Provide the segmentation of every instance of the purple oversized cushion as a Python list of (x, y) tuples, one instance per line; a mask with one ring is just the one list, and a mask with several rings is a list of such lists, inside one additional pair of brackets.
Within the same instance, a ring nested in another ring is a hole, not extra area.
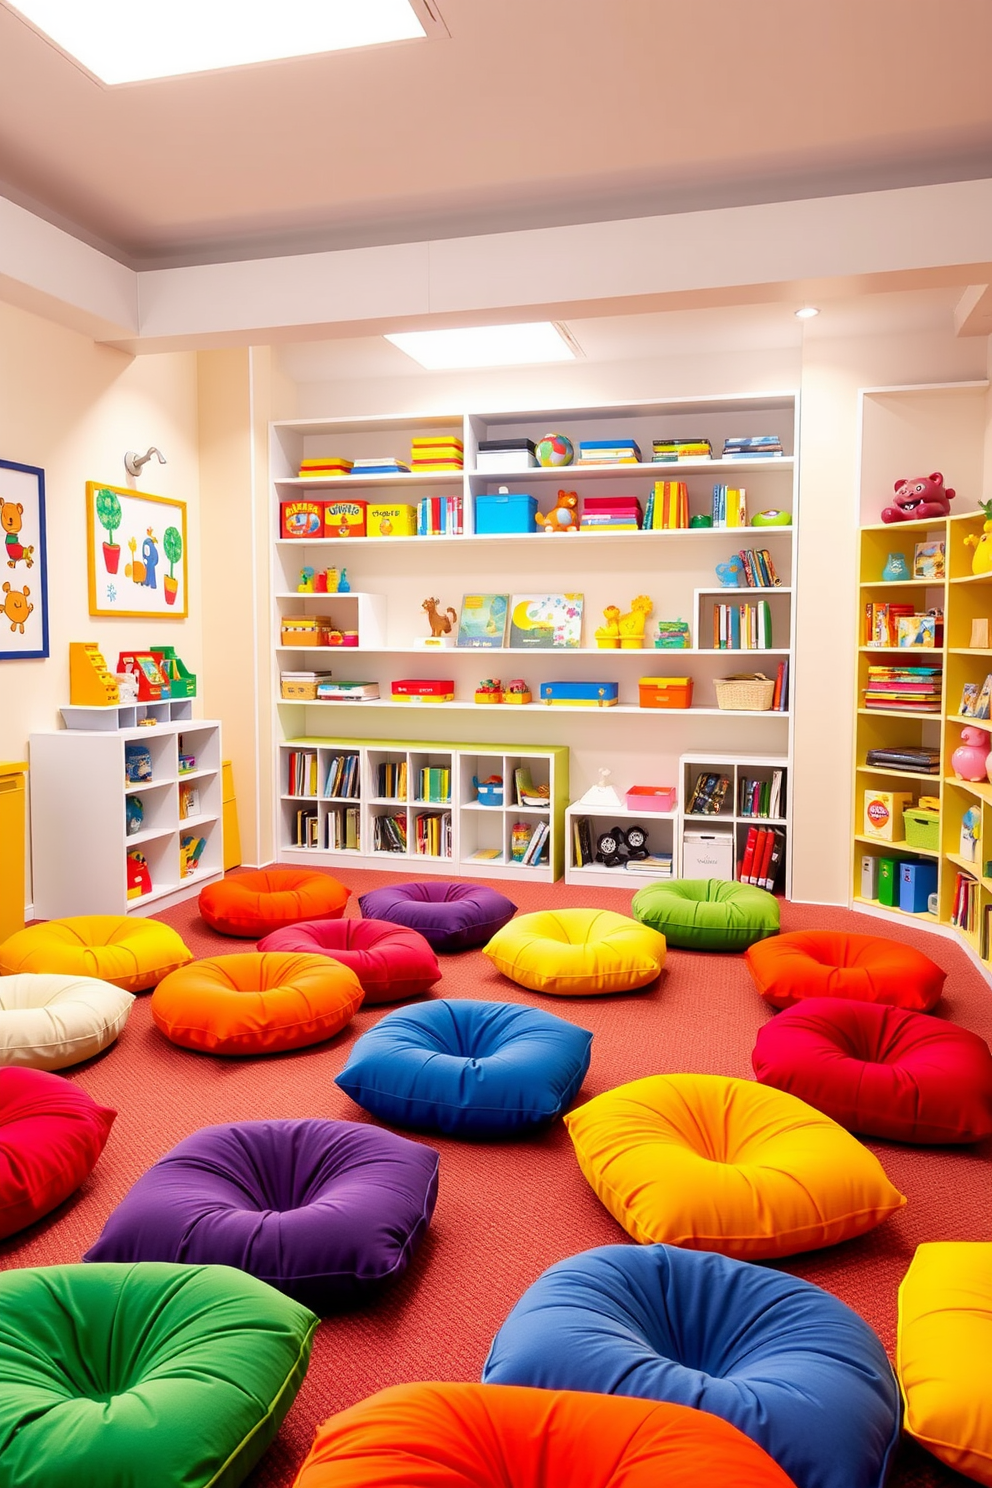
[(83, 1257), (87, 1262), (166, 1262), (225, 1265), (244, 1270), (321, 1314), (362, 1299), (380, 1284), (402, 1273), (429, 1225), (436, 1199), (439, 1157), (434, 1149), (378, 1128), (341, 1121), (316, 1119), (245, 1122), (203, 1128), (176, 1146), (141, 1177), (110, 1216), (98, 1241)]
[(485, 885), (468, 882), (425, 881), (402, 884), (374, 890), (360, 897), (359, 903), (363, 917), (381, 919), (416, 930), (426, 938), (435, 951), (456, 951), (482, 945), (514, 916), (517, 908), (508, 898)]
[(347, 919), (306, 921), (276, 930), (259, 943), (258, 950), (328, 955), (355, 972), (363, 988), (365, 1005), (406, 999), (422, 995), (442, 976), (436, 955), (423, 935), (400, 925), (377, 919)]

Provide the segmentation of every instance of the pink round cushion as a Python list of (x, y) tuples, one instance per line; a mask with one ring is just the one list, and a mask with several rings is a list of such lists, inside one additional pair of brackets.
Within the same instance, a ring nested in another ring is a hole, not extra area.
[(237, 874), (207, 885), (200, 892), (198, 904), (203, 919), (215, 930), (226, 935), (256, 939), (286, 926), (305, 920), (321, 918), (337, 918), (342, 915), (351, 891), (328, 874), (297, 868), (272, 868)]
[(97, 1104), (87, 1092), (61, 1075), (18, 1066), (0, 1069), (0, 1240), (41, 1219), (70, 1196), (90, 1174), (105, 1144), (117, 1112)]
[(949, 1022), (903, 1009), (842, 998), (812, 998), (784, 1011), (760, 1029), (751, 1059), (758, 1081), (796, 1096), (849, 1130), (882, 1138), (924, 1144), (973, 1142), (992, 1134), (992, 1054), (982, 1038)]
[(829, 931), (800, 931), (781, 934), (756, 943), (745, 952), (745, 961), (763, 999), (779, 1009), (808, 998), (841, 997), (928, 1012), (939, 1000), (947, 973), (921, 952), (905, 944), (879, 936)]
[(365, 1004), (399, 1001), (423, 995), (441, 977), (441, 971), (436, 956), (425, 938), (414, 930), (376, 919), (340, 919), (305, 921), (274, 932), (259, 943), (258, 951), (281, 951), (326, 955), (351, 969), (357, 976), (365, 992)]

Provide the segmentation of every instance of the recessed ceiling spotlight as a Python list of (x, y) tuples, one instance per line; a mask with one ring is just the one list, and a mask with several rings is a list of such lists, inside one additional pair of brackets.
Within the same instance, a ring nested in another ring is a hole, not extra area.
[(820, 312), (818, 308), (810, 306), (803, 306), (794, 312), (795, 316), (801, 320), (810, 319), (818, 315)]
[(475, 368), (558, 362), (574, 359), (575, 353), (562, 327), (553, 322), (528, 323), (386, 334), (385, 338), (427, 370), (438, 370), (460, 368)]

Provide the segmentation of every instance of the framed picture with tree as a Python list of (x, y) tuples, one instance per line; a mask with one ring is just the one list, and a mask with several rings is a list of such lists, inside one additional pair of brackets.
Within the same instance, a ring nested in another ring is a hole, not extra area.
[(87, 481), (87, 545), (90, 615), (185, 618), (188, 612), (186, 504), (174, 499)]

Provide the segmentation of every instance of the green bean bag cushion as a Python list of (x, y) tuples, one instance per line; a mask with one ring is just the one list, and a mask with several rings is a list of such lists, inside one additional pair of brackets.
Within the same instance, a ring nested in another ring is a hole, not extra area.
[(318, 1319), (311, 1312), (255, 1278), (229, 1267), (141, 1263), (72, 1265), (12, 1270), (0, 1274), (0, 1483), (6, 1488), (228, 1488), (241, 1484), (272, 1441), (303, 1380)]
[(779, 901), (770, 893), (755, 886), (714, 879), (684, 879), (651, 883), (637, 892), (632, 901), (632, 915), (665, 936), (668, 945), (692, 950), (743, 951), (753, 943), (780, 932)]

